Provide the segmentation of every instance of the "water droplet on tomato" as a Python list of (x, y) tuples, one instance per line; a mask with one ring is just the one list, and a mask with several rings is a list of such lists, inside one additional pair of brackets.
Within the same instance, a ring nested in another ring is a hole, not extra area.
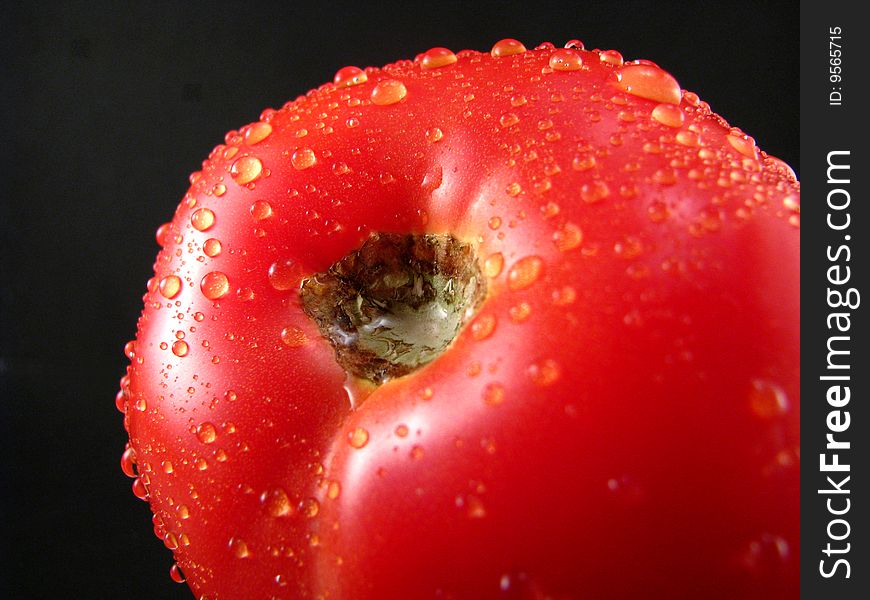
[(558, 49), (550, 55), (549, 62), (549, 66), (556, 71), (572, 71), (580, 69), (583, 64), (582, 58), (578, 52), (570, 48)]
[(497, 42), (492, 48), (490, 54), (494, 57), (503, 57), (522, 53), (526, 52), (526, 48), (522, 43), (515, 39), (510, 38), (506, 38)]
[(209, 238), (204, 242), (203, 247), (203, 252), (208, 256), (213, 258), (218, 256), (221, 252), (222, 248), (221, 242), (217, 239), (213, 238)]
[(172, 344), (172, 350), (173, 354), (179, 357), (185, 357), (189, 352), (189, 345), (184, 340), (178, 340)]
[(269, 202), (260, 200), (253, 203), (250, 208), (250, 212), (254, 221), (260, 221), (265, 220), (271, 217), (273, 213), (272, 207)]
[(275, 487), (261, 493), (260, 500), (269, 516), (277, 518), (291, 516), (296, 511), (286, 491), (280, 487)]
[(532, 310), (531, 305), (526, 302), (521, 302), (511, 307), (508, 312), (511, 319), (514, 323), (521, 323), (527, 320), (531, 314)]
[(214, 225), (215, 221), (215, 216), (214, 212), (207, 208), (200, 208), (193, 212), (191, 219), (191, 224), (197, 231), (206, 231)]
[(231, 551), (235, 557), (241, 559), (248, 558), (251, 554), (251, 553), (247, 545), (243, 540), (239, 538), (234, 537), (229, 540), (229, 547)]
[(613, 50), (605, 50), (600, 52), (599, 56), (599, 60), (603, 63), (618, 67), (623, 64), (623, 57), (619, 51)]
[(575, 223), (567, 222), (561, 228), (554, 232), (553, 237), (554, 243), (559, 251), (564, 252), (577, 248), (582, 243), (583, 237), (581, 229)]
[(490, 383), (485, 386), (483, 392), (483, 399), (486, 404), (493, 406), (499, 405), (503, 403), (505, 398), (505, 391), (503, 386), (498, 383)]
[(175, 298), (179, 293), (182, 287), (182, 282), (180, 278), (175, 275), (168, 275), (170, 276), (163, 277), (160, 282), (158, 288), (162, 296), (168, 299)]
[(242, 185), (252, 182), (258, 179), (262, 173), (263, 169), (263, 165), (259, 158), (252, 156), (243, 156), (234, 162), (230, 169), (231, 176), (236, 183)]
[(209, 422), (204, 422), (198, 426), (196, 430), (196, 436), (202, 443), (209, 444), (214, 442), (217, 438), (217, 431), (214, 425)]
[(494, 314), (486, 313), (478, 316), (472, 323), (470, 328), (472, 337), (474, 340), (479, 341), (483, 340), (491, 336), (496, 327), (497, 319)]
[(348, 441), (351, 446), (356, 449), (361, 449), (369, 442), (369, 434), (367, 430), (361, 427), (358, 427), (348, 434)]
[(757, 158), (758, 156), (755, 140), (751, 137), (744, 134), (738, 131), (731, 131), (726, 137), (732, 147), (745, 156), (752, 158)]
[(303, 170), (313, 167), (317, 161), (315, 153), (309, 148), (301, 148), (293, 153), (291, 157), (291, 163), (296, 170)]
[(508, 287), (515, 291), (527, 288), (534, 284), (540, 276), (543, 270), (543, 261), (540, 257), (534, 256), (528, 256), (517, 261), (510, 269), (508, 273)]
[(787, 412), (789, 407), (788, 399), (784, 390), (776, 384), (766, 380), (756, 379), (751, 382), (749, 397), (749, 403), (752, 413), (758, 417), (764, 419), (770, 419), (781, 415)]
[(581, 186), (580, 194), (583, 201), (587, 203), (595, 203), (607, 198), (610, 194), (609, 186), (603, 181), (599, 180), (585, 183)]
[(270, 267), (268, 273), (268, 277), (270, 284), (274, 289), (283, 291), (295, 288), (299, 286), (301, 279), (301, 272), (296, 262), (291, 259), (284, 259), (274, 262)]
[(437, 127), (432, 127), (434, 128), (426, 129), (425, 136), (428, 142), (433, 143), (440, 141), (443, 137), (443, 133), (441, 129)]
[(502, 271), (504, 264), (504, 258), (502, 253), (498, 252), (489, 255), (484, 262), (484, 274), (488, 277), (493, 278), (498, 277)]
[(169, 571), (170, 577), (175, 583), (184, 583), (186, 580), (182, 572), (177, 563), (173, 563)]
[(404, 84), (398, 80), (391, 79), (378, 82), (371, 91), (371, 100), (373, 104), (380, 106), (392, 105), (400, 101), (405, 98), (407, 94), (407, 90)]
[(263, 122), (258, 122), (251, 125), (247, 130), (245, 134), (245, 140), (248, 145), (254, 145), (264, 140), (272, 134), (272, 127), (269, 123)]
[(200, 288), (204, 296), (210, 300), (216, 300), (226, 295), (229, 290), (229, 282), (227, 277), (223, 272), (215, 271), (207, 274), (203, 277), (200, 283)]
[(617, 88), (632, 95), (664, 103), (679, 104), (681, 97), (680, 87), (676, 80), (671, 75), (655, 65), (634, 63), (621, 66), (617, 73), (616, 84)]
[(124, 474), (131, 478), (136, 478), (137, 475), (135, 467), (136, 463), (136, 452), (132, 447), (128, 447), (123, 453), (121, 459), (121, 467)]
[(446, 48), (440, 47), (436, 47), (429, 50), (422, 55), (421, 66), (424, 69), (431, 69), (443, 67), (457, 62), (457, 57), (453, 52)]
[(500, 126), (506, 128), (514, 125), (519, 122), (519, 117), (514, 113), (505, 113), (500, 116), (499, 122)]
[(527, 372), (528, 376), (536, 385), (543, 386), (547, 386), (551, 385), (557, 381), (561, 374), (561, 369), (558, 363), (551, 359), (545, 359), (541, 361), (533, 363), (528, 367)]
[(334, 77), (334, 84), (338, 87), (348, 87), (361, 84), (366, 82), (368, 78), (366, 72), (359, 68), (354, 66), (347, 66), (337, 71)]
[(668, 127), (677, 128), (681, 127), (685, 119), (683, 111), (677, 105), (664, 103), (656, 106), (651, 113), (652, 118), (656, 121)]

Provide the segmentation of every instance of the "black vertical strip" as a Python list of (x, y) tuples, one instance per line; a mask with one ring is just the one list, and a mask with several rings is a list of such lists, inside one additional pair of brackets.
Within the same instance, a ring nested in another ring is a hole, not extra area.
[(802, 187), (802, 364), (801, 590), (804, 598), (856, 599), (870, 597), (870, 533), (867, 529), (868, 500), (868, 414), (867, 321), (862, 301), (870, 301), (866, 280), (870, 262), (866, 242), (870, 234), (868, 142), (868, 97), (865, 83), (869, 33), (866, 21), (859, 16), (860, 3), (838, 1), (801, 3), (801, 133), (800, 168)]

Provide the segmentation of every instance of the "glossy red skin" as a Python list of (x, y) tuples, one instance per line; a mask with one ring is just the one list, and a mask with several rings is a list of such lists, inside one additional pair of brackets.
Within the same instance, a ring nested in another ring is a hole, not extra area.
[[(730, 128), (703, 103), (683, 95), (683, 127), (667, 127), (649, 117), (657, 102), (618, 90), (612, 65), (583, 50), (584, 70), (547, 72), (551, 46), (504, 58), (464, 51), (455, 64), (426, 70), (411, 60), (368, 71), (368, 82), (341, 89), (330, 84), (264, 116), (273, 133), (252, 146), (236, 131), (211, 154), (177, 211), (146, 295), (124, 397), (125, 421), (161, 536), (166, 538), (195, 595), (205, 598), (796, 598), (799, 545), (799, 231), (794, 206), (800, 187), (783, 163), (764, 154), (745, 156), (726, 140)], [(327, 268), (375, 232), (450, 232), (475, 244), (482, 259), (500, 251), (505, 260), (476, 319), (495, 317), (495, 328), (466, 327), (442, 357), (410, 376), (386, 383), (353, 409), (332, 350), (301, 310), (296, 289), (275, 290), (267, 273), (275, 261), (294, 260), (294, 280)], [(250, 188), (236, 184), (228, 169), (244, 155), (256, 156), (270, 172)], [(518, 259), (539, 256), (544, 269), (528, 288), (510, 289), (508, 273)], [(400, 79), (408, 91), (403, 101), (384, 107), (367, 102), (380, 79)], [(227, 274), (230, 293), (215, 302), (203, 296), (199, 281), (212, 270)], [(560, 252), (553, 235), (568, 222), (581, 227), (583, 243)], [(191, 226), (191, 214), (204, 206), (216, 213), (215, 225), (202, 233)], [(184, 281), (179, 295), (168, 300), (157, 290), (160, 279), (173, 273)], [(592, 204), (582, 199), (583, 184), (605, 181), (610, 195)], [(313, 150), (318, 162), (304, 171), (292, 167), (291, 154), (304, 147)], [(706, 152), (675, 142), (675, 134), (693, 126)], [(305, 344), (289, 348), (279, 334), (289, 325), (305, 331)], [(250, 206), (268, 200), (272, 217), (255, 222)], [(208, 237), (222, 241), (220, 256), (205, 258), (202, 247)], [(574, 158), (596, 154), (596, 167), (577, 171)], [(524, 322), (512, 318), (511, 308), (526, 302), (532, 309)], [(190, 346), (186, 357), (172, 354), (179, 331)], [(504, 390), (499, 405), (486, 403), (488, 385)], [(280, 492), (285, 491), (294, 509), (280, 517)], [(204, 422), (215, 425), (214, 441), (197, 430)], [(515, 125), (499, 125), (505, 112), (520, 117)]]

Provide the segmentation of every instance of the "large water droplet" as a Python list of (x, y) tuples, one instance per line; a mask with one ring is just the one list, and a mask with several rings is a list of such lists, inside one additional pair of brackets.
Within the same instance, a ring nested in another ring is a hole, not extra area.
[(616, 87), (625, 92), (643, 98), (671, 104), (679, 104), (681, 97), (680, 87), (676, 80), (669, 74), (658, 67), (650, 64), (628, 64), (621, 67), (617, 74)]
[(557, 50), (551, 54), (549, 61), (549, 66), (557, 71), (572, 71), (580, 69), (583, 64), (582, 58), (577, 51), (569, 48), (565, 48)]
[(263, 122), (258, 122), (251, 125), (245, 133), (245, 140), (247, 144), (254, 145), (264, 140), (272, 134), (272, 127), (269, 123)]
[(447, 48), (439, 47), (435, 47), (424, 53), (421, 62), (421, 67), (424, 69), (431, 69), (443, 67), (457, 62), (457, 58), (455, 54)]
[(494, 57), (503, 57), (522, 53), (526, 52), (526, 48), (522, 43), (515, 39), (510, 38), (506, 38), (497, 42), (492, 48), (490, 54)]
[(528, 256), (517, 261), (510, 269), (508, 273), (508, 286), (512, 291), (521, 290), (529, 287), (536, 282), (543, 270), (543, 261), (540, 257), (534, 256)]
[(296, 170), (303, 170), (313, 167), (317, 161), (315, 153), (309, 148), (301, 148), (294, 152), (291, 157), (291, 163)]
[(347, 87), (361, 84), (367, 82), (367, 74), (360, 68), (353, 66), (347, 66), (337, 71), (334, 77), (334, 84), (338, 87)]
[(234, 162), (230, 170), (230, 174), (235, 182), (242, 185), (252, 182), (259, 178), (263, 170), (262, 162), (257, 158), (253, 156), (243, 156)]
[(180, 292), (182, 285), (181, 279), (175, 275), (168, 275), (170, 276), (163, 277), (160, 282), (158, 288), (162, 296), (168, 299), (175, 298)]
[(204, 296), (210, 300), (216, 300), (226, 295), (229, 291), (229, 281), (227, 277), (223, 272), (215, 271), (207, 274), (203, 277), (200, 283), (200, 288)]
[(191, 217), (191, 224), (197, 231), (206, 231), (214, 225), (215, 221), (215, 216), (214, 212), (207, 208), (202, 208), (195, 210)]
[(400, 101), (405, 98), (407, 94), (407, 90), (404, 84), (398, 80), (390, 79), (378, 82), (372, 90), (371, 95), (371, 100), (373, 104), (380, 106), (392, 105)]

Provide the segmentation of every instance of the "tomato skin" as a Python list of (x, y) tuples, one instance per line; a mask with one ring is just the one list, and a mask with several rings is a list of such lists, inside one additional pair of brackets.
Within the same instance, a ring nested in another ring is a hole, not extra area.
[[(465, 51), (454, 62), (443, 48), (379, 69), (340, 71), (333, 82), (233, 133), (214, 150), (159, 239), (162, 243), (133, 346), (123, 408), (137, 467), (159, 527), (195, 595), (212, 598), (629, 598), (633, 597), (782, 598), (797, 596), (799, 544), (799, 185), (785, 165), (765, 153), (651, 63), (621, 65), (613, 53), (547, 47), (498, 57)], [(388, 382), (365, 398), (347, 395), (345, 374), (298, 301), (298, 283), (355, 250), (373, 232), (450, 233), (475, 245), (488, 280), (489, 296), (478, 314), (441, 357), (414, 374)]]

